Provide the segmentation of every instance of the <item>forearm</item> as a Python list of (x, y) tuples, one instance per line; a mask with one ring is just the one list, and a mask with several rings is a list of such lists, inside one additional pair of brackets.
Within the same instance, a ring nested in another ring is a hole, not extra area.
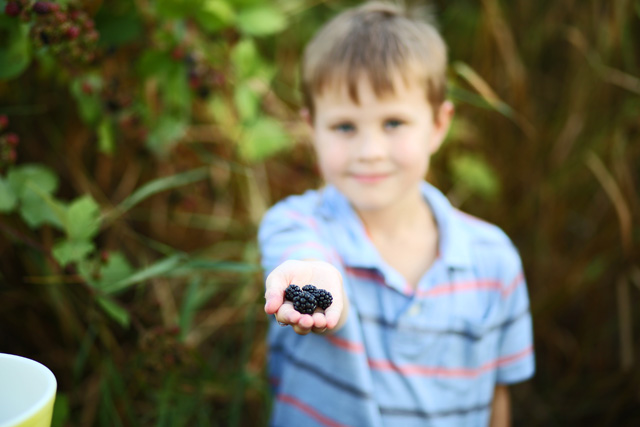
[(491, 409), (490, 427), (507, 427), (511, 426), (510, 394), (507, 385), (496, 385), (494, 392), (494, 396)]

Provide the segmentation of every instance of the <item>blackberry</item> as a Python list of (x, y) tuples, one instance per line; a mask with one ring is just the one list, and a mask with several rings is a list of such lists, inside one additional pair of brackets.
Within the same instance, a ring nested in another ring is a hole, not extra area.
[(293, 302), (296, 295), (298, 295), (302, 292), (298, 286), (294, 284), (290, 284), (286, 289), (285, 292), (285, 300)]
[(309, 292), (301, 291), (301, 293), (295, 296), (293, 301), (294, 309), (299, 312), (303, 314), (312, 314), (317, 306), (316, 298)]
[(317, 306), (325, 310), (332, 304), (333, 299), (331, 293), (323, 289), (319, 289), (313, 294), (316, 299), (317, 303)]
[(32, 9), (36, 14), (43, 15), (49, 14), (51, 11), (51, 4), (48, 2), (42, 1), (38, 1), (33, 4)]
[(317, 306), (325, 310), (332, 304), (333, 299), (331, 293), (323, 289), (317, 289), (314, 285), (308, 284), (303, 287), (302, 290), (311, 293), (315, 298), (317, 302)]
[(10, 1), (6, 3), (5, 8), (5, 14), (12, 17), (18, 16), (22, 10), (22, 6), (16, 1)]

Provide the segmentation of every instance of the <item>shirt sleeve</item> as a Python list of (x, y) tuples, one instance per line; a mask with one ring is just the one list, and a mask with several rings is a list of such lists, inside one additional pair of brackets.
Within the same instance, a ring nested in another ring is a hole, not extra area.
[(338, 258), (336, 252), (324, 241), (319, 223), (304, 204), (304, 196), (295, 196), (278, 203), (268, 210), (261, 222), (258, 233), (258, 241), (260, 249), (262, 266), (267, 276), (276, 266), (289, 259), (315, 259), (324, 260), (335, 264)]
[(497, 383), (509, 384), (523, 381), (533, 376), (535, 369), (532, 322), (528, 293), (520, 256), (515, 248), (511, 246), (507, 258), (507, 262), (503, 269), (504, 273), (502, 280), (502, 306), (503, 320), (499, 342), (497, 369)]

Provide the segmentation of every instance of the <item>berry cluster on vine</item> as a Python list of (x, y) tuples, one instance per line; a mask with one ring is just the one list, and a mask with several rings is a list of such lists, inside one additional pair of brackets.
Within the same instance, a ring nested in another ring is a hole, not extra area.
[(16, 163), (17, 157), (17, 153), (16, 149), (20, 140), (18, 134), (11, 132), (5, 132), (9, 125), (9, 118), (5, 115), (0, 115), (0, 171), (4, 171), (7, 167)]
[(49, 1), (9, 0), (5, 7), (5, 15), (19, 18), (25, 22), (33, 22), (31, 29), (31, 37), (36, 47), (46, 47), (57, 57), (64, 62), (72, 64), (77, 63), (89, 63), (95, 59), (99, 34), (95, 28), (95, 24), (92, 18), (84, 11), (74, 6), (67, 6)]
[(223, 72), (212, 67), (202, 56), (192, 52), (188, 53), (186, 47), (178, 46), (171, 51), (171, 57), (177, 61), (183, 61), (187, 68), (187, 75), (189, 86), (200, 98), (205, 99), (214, 91), (223, 87), (226, 83), (226, 79)]

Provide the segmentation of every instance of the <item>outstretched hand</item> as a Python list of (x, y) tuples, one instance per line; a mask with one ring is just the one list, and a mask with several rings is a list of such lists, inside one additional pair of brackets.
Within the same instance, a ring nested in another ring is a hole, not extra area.
[[(289, 260), (281, 264), (270, 273), (266, 280), (266, 289), (265, 296), (266, 300), (265, 311), (268, 315), (274, 314), (277, 321), (281, 324), (291, 325), (296, 333), (305, 335), (312, 331), (319, 333), (335, 328), (343, 322), (346, 302), (342, 282), (342, 277), (339, 271), (332, 265), (323, 261), (305, 260), (307, 261)], [(291, 284), (297, 284), (301, 289), (304, 285), (312, 284), (318, 288), (328, 290), (333, 295), (333, 303), (325, 310), (317, 309), (312, 315), (300, 313), (294, 309), (293, 305), (290, 301), (286, 301), (284, 296), (285, 290)]]

